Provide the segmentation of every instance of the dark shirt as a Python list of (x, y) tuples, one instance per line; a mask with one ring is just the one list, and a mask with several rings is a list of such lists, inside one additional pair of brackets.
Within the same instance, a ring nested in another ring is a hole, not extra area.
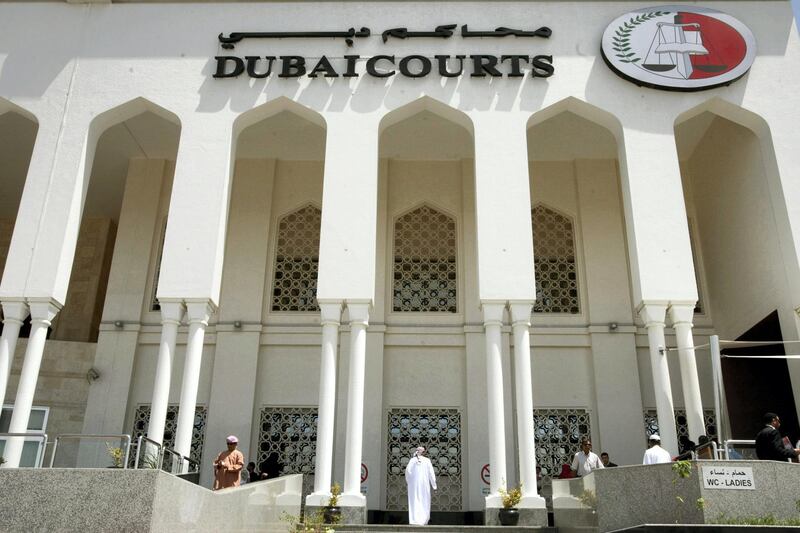
[(618, 465), (612, 462), (607, 463), (609, 464), (604, 465), (605, 468), (615, 467), (619, 466)]
[(780, 435), (779, 431), (770, 425), (763, 427), (757, 435), (755, 440), (756, 446), (756, 454), (759, 460), (766, 460), (785, 461), (790, 458), (795, 458), (794, 450), (786, 447)]

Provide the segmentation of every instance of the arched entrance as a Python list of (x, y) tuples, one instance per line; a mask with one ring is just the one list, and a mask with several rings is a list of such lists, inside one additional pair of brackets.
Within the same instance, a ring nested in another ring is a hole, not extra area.
[[(326, 121), (317, 113), (285, 98), (279, 98), (244, 113), (235, 121), (234, 164), (216, 348), (210, 395), (208, 438), (214, 442), (223, 442), (226, 435), (238, 434), (246, 459), (256, 463), (257, 470), (273, 474), (304, 474), (303, 496), (312, 493), (315, 467), (318, 403), (319, 350), (317, 337), (312, 333), (319, 323), (319, 307), (316, 299), (326, 135)], [(235, 381), (239, 392), (233, 397), (228, 386)], [(215, 451), (209, 448), (205, 463), (209, 465)]]
[(537, 462), (545, 479), (558, 474), (564, 464), (569, 464), (583, 437), (591, 437), (596, 454), (606, 449), (619, 464), (640, 462), (643, 433), (643, 403), (654, 405), (652, 387), (649, 383), (646, 350), (637, 350), (625, 220), (619, 176), (620, 125), (613, 115), (575, 98), (568, 98), (534, 114), (528, 123), (528, 148), (537, 300), (532, 317), (533, 391)]
[[(681, 115), (675, 123), (675, 134), (690, 225), (696, 234), (696, 254), (701, 270), (700, 286), (706, 288), (704, 304), (718, 335), (727, 340), (796, 340), (797, 255), (788, 232), (790, 226), (770, 133), (767, 123), (756, 114), (719, 99), (713, 99)], [(723, 370), (732, 438), (751, 439), (762, 425), (761, 416), (768, 411), (780, 411), (784, 431), (795, 436), (799, 429), (795, 404), (800, 376), (794, 362), (779, 360), (723, 360)], [(747, 350), (749, 354), (783, 354), (782, 344)]]
[(474, 245), (468, 242), (474, 234), (474, 144), (471, 121), (464, 114), (426, 96), (389, 113), (381, 122), (379, 186), (379, 246), (376, 315), (373, 322), (384, 321), (391, 330), (382, 335), (383, 365), (383, 399), (380, 420), (382, 448), (381, 510), (402, 511), (408, 508), (404, 469), (416, 445), (425, 446), (436, 471), (439, 490), (432, 496), (432, 512), (460, 512), (465, 509), (466, 484), (467, 412), (467, 361), (463, 333), (443, 336), (437, 329), (461, 325), (478, 311), (474, 266)]

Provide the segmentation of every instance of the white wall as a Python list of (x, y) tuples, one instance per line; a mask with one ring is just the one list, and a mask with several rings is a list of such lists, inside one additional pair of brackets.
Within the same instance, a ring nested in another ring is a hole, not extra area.
[[(632, 247), (634, 278), (647, 283), (641, 287), (645, 300), (693, 294), (691, 269), (684, 271), (688, 240), (677, 227), (683, 216), (660, 220), (636, 208), (651, 179), (679, 180), (676, 162), (666, 154), (665, 168), (651, 158), (658, 153), (644, 146), (671, 137), (672, 122), (681, 113), (714, 94), (750, 108), (775, 121), (792, 121), (793, 106), (783, 106), (790, 82), (774, 86), (770, 75), (758, 65), (746, 79), (715, 91), (680, 96), (635, 87), (612, 74), (596, 54), (599, 36), (607, 22), (630, 6), (626, 3), (593, 3), (545, 2), (536, 5), (541, 19), (555, 30), (552, 39), (532, 42), (467, 40), (381, 42), (377, 36), (357, 41), (352, 51), (364, 56), (380, 53), (473, 53), (489, 50), (499, 55), (527, 50), (555, 55), (556, 74), (546, 81), (529, 77), (500, 79), (490, 85), (482, 79), (407, 79), (395, 76), (387, 81), (362, 77), (326, 82), (322, 79), (214, 80), (210, 78), (219, 28), (236, 31), (242, 20), (285, 20), (286, 29), (305, 27), (305, 21), (322, 18), (328, 27), (350, 27), (355, 16), (375, 29), (395, 25), (399, 17), (409, 26), (424, 25), (436, 8), (428, 7), (409, 11), (405, 3), (353, 3), (334, 10), (331, 4), (294, 5), (263, 3), (226, 5), (224, 11), (211, 4), (196, 4), (189, 15), (183, 6), (136, 4), (93, 6), (13, 3), (3, 7), (9, 26), (25, 33), (6, 32), (0, 41), (3, 68), (0, 93), (38, 118), (45, 152), (35, 150), (30, 194), (22, 212), (35, 219), (40, 212), (50, 174), (70, 180), (80, 170), (86, 128), (93, 116), (138, 97), (145, 97), (175, 114), (182, 124), (174, 228), (184, 234), (168, 238), (164, 295), (181, 297), (183, 293), (218, 301), (230, 180), (225, 157), (230, 151), (231, 123), (239, 113), (282, 95), (320, 112), (333, 125), (338, 117), (350, 115), (366, 123), (425, 94), (460, 109), (484, 127), (502, 128), (504, 121), (486, 122), (491, 113), (507, 113), (506, 125), (571, 96), (586, 100), (616, 116), (628, 138), (622, 185), (633, 179), (628, 209), (633, 218), (625, 222), (639, 229), (628, 233)], [(756, 34), (765, 67), (778, 55), (787, 60), (797, 54), (797, 35), (791, 31), (789, 4), (781, 2), (709, 2), (743, 20)], [(342, 55), (341, 41), (287, 39), (280, 41), (246, 41), (236, 46), (236, 54), (262, 54)], [(20, 264), (11, 268), (3, 293), (25, 291), (30, 254), (22, 250), (38, 230), (43, 246), (61, 237), (53, 228), (66, 223), (67, 219), (24, 232), (25, 238), (15, 245)], [(519, 6), (511, 2), (494, 4), (490, 14), (475, 4), (447, 4), (465, 22), (501, 25), (517, 19)], [(29, 289), (59, 297), (66, 270), (51, 271), (62, 257), (42, 251), (36, 284)], [(213, 191), (191, 186), (192, 181), (209, 172), (221, 173)], [(63, 122), (71, 143), (58, 153), (51, 142), (66, 143), (67, 137), (52, 139), (51, 128)], [(369, 231), (350, 243), (355, 250), (375, 249)], [(659, 280), (681, 271), (681, 284), (664, 293)], [(197, 209), (205, 211), (207, 225), (189, 224)], [(664, 253), (649, 247), (660, 226)], [(68, 239), (62, 260), (69, 262), (72, 232), (66, 224)], [(186, 261), (197, 264), (193, 275), (179, 275)], [(679, 215), (682, 207), (679, 197), (669, 197)], [(36, 61), (36, 75), (24, 71), (30, 61)], [(148, 21), (144, 36), (135, 20)], [(40, 35), (33, 47), (27, 44), (29, 35)], [(37, 31), (41, 24), (48, 28), (46, 40)], [(168, 35), (171, 39), (148, 39), (146, 35)], [(503, 160), (496, 161), (496, 171), (503, 173)], [(795, 172), (788, 166), (784, 181)], [(76, 69), (74, 58), (85, 58)], [(486, 231), (501, 234), (501, 226)], [(181, 240), (193, 244), (179, 248)]]
[[(9, 29), (0, 35), (0, 96), (35, 115), (39, 128), (0, 291), (0, 297), (43, 297), (63, 301), (73, 257), (86, 174), (97, 139), (88, 134), (98, 115), (111, 122), (135, 107), (124, 103), (141, 97), (182, 126), (173, 187), (160, 190), (159, 217), (172, 205), (160, 288), (167, 297), (204, 298), (221, 305), (218, 330), (234, 335), (232, 321), (243, 320), (251, 340), (217, 345), (213, 323), (206, 338), (198, 404), (237, 388), (236, 371), (222, 373), (215, 360), (258, 365), (254, 373), (241, 372), (252, 400), (252, 421), (262, 404), (316, 405), (319, 357), (317, 317), (270, 313), (269, 298), (276, 222), (280, 216), (308, 202), (322, 203), (323, 215), (336, 213), (323, 231), (326, 290), (331, 297), (364, 299), (376, 303), (370, 342), (380, 344), (384, 327), (405, 329), (386, 332), (386, 354), (371, 344), (368, 371), (382, 407), (407, 398), (465, 406), (470, 435), (465, 459), (470, 508), (480, 508), (476, 469), (484, 459), (487, 441), (480, 435), (485, 401), (482, 326), (478, 303), (488, 296), (529, 299), (530, 285), (509, 283), (498, 265), (525, 266), (530, 260), (526, 226), (509, 226), (506, 221), (530, 218), (520, 206), (541, 201), (575, 218), (583, 311), (576, 317), (534, 317), (533, 370), (535, 407), (580, 407), (592, 410), (596, 447), (607, 447), (622, 462), (635, 462), (636, 435), (623, 443), (638, 422), (634, 413), (652, 405), (649, 367), (634, 323), (633, 308), (644, 300), (693, 299), (695, 286), (673, 127), (680, 114), (715, 97), (762, 115), (775, 133), (776, 174), (790, 222), (777, 228), (799, 241), (793, 229), (800, 221), (800, 162), (796, 144), (800, 43), (786, 1), (710, 1), (706, 4), (731, 13), (753, 29), (761, 51), (750, 74), (729, 86), (699, 93), (677, 94), (636, 87), (611, 73), (598, 55), (600, 34), (610, 20), (632, 7), (629, 2), (537, 2), (533, 21), (528, 3), (447, 3), (447, 14), (473, 26), (497, 27), (523, 20), (555, 30), (550, 40), (380, 40), (379, 30), (399, 25), (423, 29), (444, 11), (435, 3), (238, 3), (158, 4), (71, 5), (66, 3), (3, 3), (3, 19)], [(309, 22), (328, 28), (370, 25), (374, 35), (348, 48), (340, 40), (250, 40), (236, 45), (236, 55), (372, 56), (376, 54), (553, 53), (556, 71), (552, 78), (386, 78), (212, 80), (218, 33), (258, 28), (271, 19), (287, 31), (307, 31)], [(389, 312), (392, 219), (423, 200), (440, 207), (457, 219), (461, 278), (458, 315), (405, 317)], [(127, 400), (127, 429), (136, 403), (150, 403), (159, 331), (160, 315), (148, 311), (152, 280), (141, 303), (120, 287), (115, 306), (142, 330), (131, 346), (133, 374)], [(316, 135), (307, 148), (267, 142), (286, 117), (259, 125), (261, 138), (241, 146), (241, 158), (232, 165), (237, 118), (250, 109), (288, 100), (314, 111), (288, 138)], [(431, 131), (451, 134), (439, 144), (420, 141), (413, 122), (398, 124), (400, 141), (379, 147), (380, 119), (420, 98), (455, 121), (456, 131), (439, 124)], [(557, 139), (595, 146), (572, 150), (553, 140), (535, 146), (529, 191), (521, 199), (516, 193), (527, 184), (500, 179), (524, 174), (527, 120), (573, 98)], [(775, 288), (795, 256), (780, 255), (763, 217), (743, 220), (735, 233), (713, 218), (722, 239), (743, 233), (747, 248), (764, 252), (769, 264), (751, 261), (741, 267), (768, 274)], [(721, 327), (734, 329), (762, 310), (751, 305), (754, 292), (791, 310), (800, 304), (773, 287), (753, 285), (718, 303), (738, 310)], [(727, 254), (701, 237), (711, 293), (730, 294)], [(438, 391), (416, 388), (407, 380), (402, 359), (457, 376)], [(757, 150), (743, 140), (726, 177), (745, 188)], [(731, 200), (753, 197), (761, 210), (768, 207), (761, 191), (728, 189), (706, 201), (728, 211)], [(347, 355), (342, 348), (336, 455), (343, 451)], [(416, 348), (423, 328), (455, 328), (438, 347)], [(180, 336), (169, 401), (178, 402), (186, 333)], [(487, 199), (475, 190), (492, 192), (499, 207), (476, 222), (476, 206)], [(365, 431), (379, 436), (382, 415), (372, 411)], [(512, 243), (502, 260), (480, 261), (507, 242)], [(631, 426), (615, 425), (614, 417), (627, 409)], [(514, 184), (513, 192), (490, 189), (500, 182)], [(611, 320), (622, 325), (616, 337), (607, 332)], [(690, 173), (705, 172), (707, 164), (697, 160)], [(506, 389), (506, 410), (511, 421), (511, 388)], [(154, 278), (155, 255), (150, 260), (148, 281)], [(295, 147), (303, 160), (285, 159)], [(708, 387), (707, 369), (701, 364), (702, 383)], [(513, 446), (513, 425), (509, 423), (507, 441)], [(441, 153), (446, 160), (420, 161)], [(226, 432), (218, 419), (213, 433)], [(581, 109), (594, 125), (580, 121)], [(417, 155), (402, 152), (413, 144)]]

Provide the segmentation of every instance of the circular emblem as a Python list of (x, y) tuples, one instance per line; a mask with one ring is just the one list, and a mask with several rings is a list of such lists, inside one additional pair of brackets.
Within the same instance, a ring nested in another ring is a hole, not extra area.
[(363, 463), (361, 463), (361, 483), (364, 483), (368, 478), (368, 470), (367, 466)]
[(729, 84), (743, 76), (752, 65), (756, 52), (755, 40), (750, 30), (742, 23), (730, 15), (714, 10), (683, 5), (679, 6), (667, 5), (636, 10), (617, 17), (605, 30), (602, 41), (602, 55), (609, 67), (622, 77), (638, 85), (671, 90), (696, 91)]

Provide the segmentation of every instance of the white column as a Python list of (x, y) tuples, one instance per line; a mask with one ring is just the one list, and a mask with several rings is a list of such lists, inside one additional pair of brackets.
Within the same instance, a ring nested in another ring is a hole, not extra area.
[(533, 303), (511, 303), (510, 308), (513, 327), (514, 343), (514, 371), (515, 375), (516, 405), (520, 481), (522, 488), (522, 498), (519, 507), (528, 508), (546, 508), (545, 500), (538, 495), (536, 469), (535, 439), (533, 417), (533, 401), (530, 338), (530, 319)]
[(115, 247), (110, 269), (103, 309), (102, 322), (109, 323), (121, 321), (126, 327), (109, 329), (101, 328), (98, 337), (93, 367), (103, 376), (90, 385), (84, 418), (82, 433), (95, 434), (119, 434), (130, 432), (125, 421), (135, 369), (136, 352), (139, 345), (142, 308), (150, 303), (151, 292), (146, 288), (151, 276), (150, 263), (154, 235), (161, 235), (159, 220), (162, 207), (169, 198), (162, 195), (164, 175), (169, 169), (165, 159), (130, 159), (115, 240), (119, 245)]
[(25, 319), (29, 314), (28, 307), (23, 301), (3, 301), (2, 305), (4, 317), (3, 322), (3, 331), (0, 340), (0, 407), (4, 402), (7, 385), (14, 357), (20, 329)]
[(232, 166), (228, 157), (231, 153), (231, 117), (224, 113), (190, 113), (181, 117), (181, 141), (179, 145), (169, 206), (169, 217), (165, 235), (157, 295), (159, 299), (181, 299), (198, 302), (209, 302), (216, 307), (219, 302), (228, 216)]
[(677, 455), (678, 451), (677, 434), (674, 413), (674, 409), (667, 356), (664, 330), (667, 305), (655, 303), (646, 303), (641, 306), (639, 313), (647, 327), (654, 390), (661, 442), (661, 446), (673, 455)]
[(486, 498), (486, 507), (502, 507), (499, 490), (507, 486), (505, 451), (506, 444), (505, 439), (504, 416), (502, 362), (501, 331), (504, 308), (504, 303), (482, 303), (484, 318), (487, 372), (488, 422), (489, 446), (490, 481), (490, 493)]
[[(674, 136), (674, 117), (667, 113), (649, 113), (645, 102), (631, 102), (620, 115), (625, 132), (617, 132), (621, 139), (624, 135), (624, 153), (620, 153), (620, 182), (625, 216), (634, 302), (665, 302), (689, 299), (697, 300), (697, 290), (684, 199), (684, 192)], [(647, 128), (641, 128), (636, 122), (643, 112), (647, 113), (650, 121)]]
[(534, 301), (536, 297), (534, 277), (534, 256), (531, 219), (530, 181), (527, 139), (528, 114), (480, 112), (470, 115), (474, 122), (475, 158), (475, 205), (476, 227), (475, 242), (477, 246), (479, 298), (482, 302), (519, 301)]
[(342, 505), (351, 506), (366, 506), (366, 501), (360, 490), (360, 483), (362, 456), (364, 393), (364, 383), (366, 360), (366, 329), (368, 325), (369, 311), (369, 303), (347, 303), (350, 320), (350, 341), (348, 398), (344, 481), (343, 495), (341, 501)]
[(191, 444), (202, 359), (205, 329), (214, 308), (208, 300), (201, 302), (187, 302), (186, 305), (189, 328), (178, 416), (176, 426), (175, 451), (184, 456), (190, 456)]
[(378, 143), (378, 114), (333, 112), (325, 115), (327, 134), (322, 203), (323, 207), (320, 235), (318, 288), (317, 297), (324, 301), (346, 300), (350, 302), (373, 302), (375, 287), (377, 229), (377, 199), (379, 156)]
[[(44, 302), (29, 302), (31, 317), (31, 331), (26, 351), (9, 428), (9, 433), (22, 433), (27, 431), (29, 419), (48, 330), (52, 320), (60, 309), (53, 300)], [(2, 466), (8, 468), (18, 468), (22, 452), (24, 440), (13, 438), (7, 442), (4, 455), (7, 462)]]
[(689, 436), (691, 440), (697, 443), (699, 436), (706, 434), (699, 381), (696, 362), (694, 343), (692, 333), (694, 310), (694, 304), (672, 304), (669, 310), (670, 318), (673, 323), (676, 336), (684, 401), (687, 417)]
[(155, 376), (147, 437), (162, 444), (168, 406), (172, 369), (174, 358), (178, 328), (184, 312), (183, 304), (179, 302), (170, 302), (165, 301), (160, 302), (162, 319), (162, 330)]
[(330, 497), (331, 477), (333, 452), (336, 388), (336, 377), (338, 338), (342, 306), (341, 302), (335, 303), (320, 303), (321, 315), (322, 335), (317, 436), (314, 487), (314, 492), (306, 497), (306, 505), (317, 506), (325, 506)]

